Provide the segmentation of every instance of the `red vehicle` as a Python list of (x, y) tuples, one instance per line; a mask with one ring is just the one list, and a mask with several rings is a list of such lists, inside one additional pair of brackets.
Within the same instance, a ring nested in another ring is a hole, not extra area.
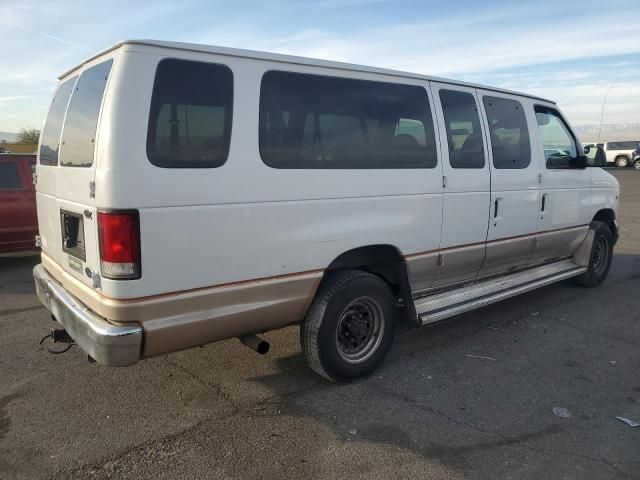
[(35, 249), (35, 236), (38, 231), (34, 184), (32, 180), (32, 174), (36, 161), (36, 155), (12, 154), (0, 154), (0, 253), (12, 252)]

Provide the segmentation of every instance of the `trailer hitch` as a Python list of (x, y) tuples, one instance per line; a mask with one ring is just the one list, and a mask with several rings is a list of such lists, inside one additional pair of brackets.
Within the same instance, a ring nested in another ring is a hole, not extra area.
[[(45, 335), (39, 342), (40, 346), (48, 352), (52, 354), (61, 354), (67, 352), (75, 343), (71, 336), (70, 336), (65, 329), (58, 329), (52, 328), (49, 334)], [(60, 350), (56, 350), (44, 344), (47, 339), (50, 339), (53, 344), (59, 343), (66, 344), (66, 346)]]

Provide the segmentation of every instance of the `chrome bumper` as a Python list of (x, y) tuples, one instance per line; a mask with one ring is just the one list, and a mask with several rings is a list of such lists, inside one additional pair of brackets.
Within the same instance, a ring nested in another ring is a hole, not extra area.
[(69, 294), (40, 264), (34, 267), (33, 272), (37, 294), (41, 301), (74, 340), (79, 347), (99, 363), (110, 366), (125, 366), (137, 363), (141, 357), (141, 352), (143, 332), (141, 326), (118, 326), (110, 323), (93, 313), (78, 300)]

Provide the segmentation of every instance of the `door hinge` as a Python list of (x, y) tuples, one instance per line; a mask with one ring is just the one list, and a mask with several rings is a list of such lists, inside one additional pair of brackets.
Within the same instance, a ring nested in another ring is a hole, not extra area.
[(447, 176), (442, 176), (442, 187), (445, 188), (446, 188), (447, 184)]
[(37, 185), (38, 176), (37, 172), (33, 172), (32, 177), (32, 182), (34, 186)]
[(541, 184), (542, 182), (542, 173), (538, 173), (538, 183)]
[(94, 181), (90, 181), (89, 184), (89, 197), (91, 198), (95, 198), (95, 183)]
[(42, 245), (41, 236), (39, 235), (35, 235), (35, 246), (37, 247), (41, 247)]

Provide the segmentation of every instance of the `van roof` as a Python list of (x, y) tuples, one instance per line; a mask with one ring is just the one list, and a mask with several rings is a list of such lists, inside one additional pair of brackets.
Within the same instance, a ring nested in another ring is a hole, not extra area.
[(555, 101), (529, 94), (479, 84), (389, 69), (368, 66), (289, 55), (234, 48), (205, 45), (201, 44), (153, 40), (147, 39), (133, 39), (120, 41), (93, 56), (59, 76), (58, 78), (62, 79), (87, 63), (107, 53), (126, 45), (133, 45), (164, 48), (174, 50), (214, 54), (227, 56), (247, 58), (293, 64), (313, 66), (343, 70), (382, 74), (417, 79), (428, 80), (455, 85), (465, 86), (503, 93), (527, 97), (555, 104)]

